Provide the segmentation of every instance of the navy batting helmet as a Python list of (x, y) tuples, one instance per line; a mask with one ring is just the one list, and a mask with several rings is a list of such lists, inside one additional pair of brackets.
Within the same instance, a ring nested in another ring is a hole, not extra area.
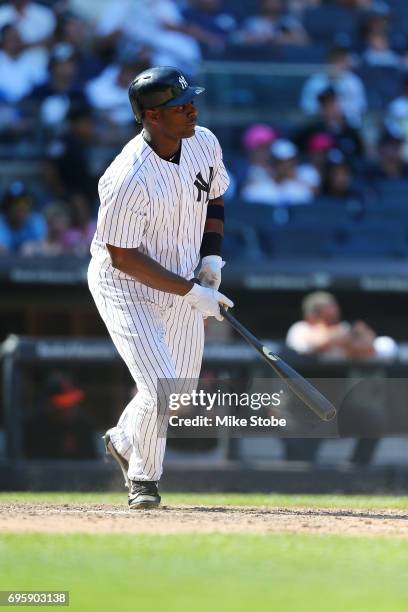
[(185, 104), (189, 102), (195, 97), (206, 90), (201, 87), (190, 86), (182, 72), (172, 67), (160, 66), (148, 69), (137, 75), (130, 85), (129, 90), (129, 98), (137, 122), (141, 123), (143, 110), (152, 108), (177, 106)]

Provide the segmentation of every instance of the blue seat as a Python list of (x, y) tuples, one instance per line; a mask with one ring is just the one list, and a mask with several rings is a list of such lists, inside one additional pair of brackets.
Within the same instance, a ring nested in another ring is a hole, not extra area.
[(357, 71), (363, 82), (366, 89), (368, 105), (371, 110), (383, 110), (393, 99), (399, 95), (401, 88), (403, 77), (403, 72), (398, 68), (379, 66), (364, 66)]
[(385, 206), (395, 203), (401, 203), (405, 201), (408, 208), (408, 179), (381, 179), (374, 184)]
[(366, 212), (366, 221), (379, 224), (386, 225), (391, 222), (404, 230), (406, 238), (408, 238), (408, 202), (406, 198), (404, 200), (388, 202), (383, 204), (367, 207)]
[(266, 236), (264, 235), (261, 243), (263, 250), (273, 257), (279, 259), (322, 258), (326, 257), (328, 243), (333, 239), (333, 228), (324, 228), (313, 223), (299, 223), (283, 227), (275, 227), (268, 237), (269, 243), (265, 244)]
[(240, 44), (236, 45), (228, 45), (222, 53), (222, 55), (218, 55), (217, 60), (244, 62), (248, 61), (255, 62), (278, 62), (282, 61), (282, 52), (278, 46), (267, 45), (263, 44), (261, 45)]
[(340, 203), (330, 198), (319, 197), (310, 206), (298, 206), (293, 208), (292, 215), (293, 222), (312, 222), (319, 224), (331, 225), (335, 227), (349, 221), (350, 219), (350, 215), (344, 203)]
[(285, 45), (280, 47), (282, 62), (301, 64), (315, 64), (325, 63), (327, 58), (328, 48), (327, 44), (317, 43), (311, 43), (313, 44), (301, 45)]
[(320, 42), (331, 45), (335, 43), (340, 44), (352, 44), (356, 37), (357, 25), (357, 20), (354, 12), (339, 6), (329, 5), (325, 5), (318, 7), (309, 9), (305, 11), (303, 18), (303, 24), (311, 39), (316, 42)]
[(363, 258), (399, 258), (406, 257), (408, 253), (408, 245), (405, 239), (405, 234), (404, 229), (397, 224), (380, 222), (381, 223), (369, 222), (356, 226), (344, 227), (341, 231), (337, 232), (335, 238), (327, 247), (327, 256), (332, 257), (352, 258), (356, 257)]
[(408, 35), (408, 3), (404, 0), (394, 0), (392, 3), (392, 12), (391, 16), (392, 30), (394, 32), (400, 32)]

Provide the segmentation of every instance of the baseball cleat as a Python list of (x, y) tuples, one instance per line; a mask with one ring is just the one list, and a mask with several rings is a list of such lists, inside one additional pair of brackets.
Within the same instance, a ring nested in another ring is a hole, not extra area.
[(160, 504), (161, 498), (158, 492), (157, 482), (151, 481), (135, 481), (131, 480), (128, 499), (129, 509), (138, 509), (157, 508)]
[(127, 460), (123, 456), (118, 453), (113, 444), (110, 437), (111, 429), (109, 429), (102, 438), (104, 441), (105, 447), (105, 451), (106, 455), (113, 457), (120, 467), (123, 475), (125, 483), (125, 487), (129, 488), (129, 479), (127, 474), (129, 466)]

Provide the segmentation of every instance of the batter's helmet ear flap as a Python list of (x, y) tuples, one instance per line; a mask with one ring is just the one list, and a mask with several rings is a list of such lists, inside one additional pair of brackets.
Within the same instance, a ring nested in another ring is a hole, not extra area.
[(133, 88), (134, 82), (134, 80), (130, 85), (128, 92), (130, 103), (137, 123), (140, 124), (142, 123), (143, 114), (143, 110), (137, 100), (137, 97)]

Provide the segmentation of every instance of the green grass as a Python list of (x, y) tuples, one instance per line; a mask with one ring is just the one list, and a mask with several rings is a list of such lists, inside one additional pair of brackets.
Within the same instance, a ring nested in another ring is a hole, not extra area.
[(282, 534), (264, 536), (248, 535), (131, 536), (126, 535), (24, 535), (8, 534), (0, 538), (0, 589), (70, 590), (70, 610), (83, 612), (104, 611), (117, 612), (134, 610), (176, 612), (195, 610), (199, 612), (261, 611), (294, 612), (406, 612), (408, 597), (408, 583), (406, 576), (408, 553), (406, 542), (393, 539), (382, 539)]
[[(178, 535), (0, 534), (0, 590), (69, 590), (71, 599), (69, 610), (81, 612), (129, 612), (133, 611), (164, 612), (264, 612), (403, 612), (407, 611), (408, 591), (407, 569), (408, 559), (408, 540), (397, 538), (299, 534), (262, 535), (222, 534)], [(380, 509), (385, 508), (408, 509), (408, 497), (248, 495), (230, 494), (165, 494), (165, 504), (282, 506), (293, 507)], [(125, 503), (125, 495), (113, 493), (0, 493), (0, 501), (63, 502)]]
[[(226, 506), (230, 505), (296, 507), (375, 509), (389, 508), (398, 509), (408, 509), (408, 496), (321, 495), (291, 495), (269, 494), (221, 494), (169, 493), (163, 492), (163, 504), (187, 504), (213, 506)], [(0, 492), (0, 502), (26, 501), (27, 502), (71, 503), (126, 504), (126, 493), (95, 493), (53, 492), (30, 493), (22, 492)]]

